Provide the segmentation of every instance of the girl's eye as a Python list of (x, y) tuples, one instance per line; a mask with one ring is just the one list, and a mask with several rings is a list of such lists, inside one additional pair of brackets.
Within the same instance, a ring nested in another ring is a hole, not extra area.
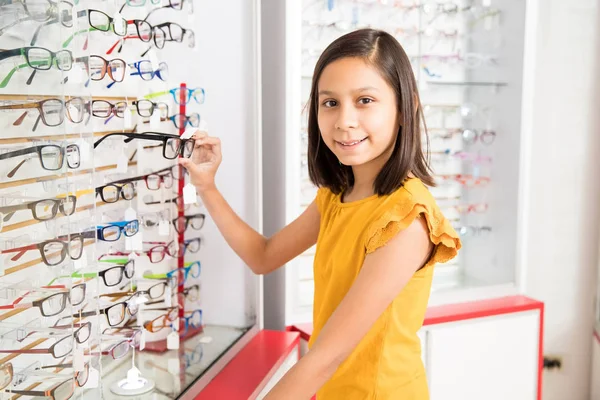
[(324, 102), (323, 101), (323, 106), (327, 108), (333, 107), (338, 103), (334, 100), (328, 100)]
[(359, 99), (359, 101), (361, 104), (368, 104), (373, 102), (373, 100), (369, 98), (363, 98)]

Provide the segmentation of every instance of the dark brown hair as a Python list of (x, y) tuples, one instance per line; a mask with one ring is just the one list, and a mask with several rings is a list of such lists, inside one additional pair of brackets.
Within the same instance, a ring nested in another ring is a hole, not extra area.
[(319, 187), (326, 187), (336, 194), (342, 193), (353, 186), (354, 178), (351, 167), (340, 164), (337, 158), (322, 140), (317, 118), (318, 110), (318, 84), (323, 71), (327, 66), (337, 60), (349, 57), (360, 58), (377, 68), (382, 76), (395, 92), (399, 112), (401, 116), (400, 126), (391, 157), (382, 168), (374, 182), (374, 191), (379, 195), (391, 194), (401, 186), (410, 173), (428, 185), (433, 186), (433, 178), (421, 145), (421, 120), (425, 126), (415, 79), (408, 56), (395, 38), (386, 32), (372, 29), (362, 29), (347, 34), (337, 39), (325, 49), (316, 64), (313, 76), (309, 101), (308, 128), (308, 167), (310, 180)]

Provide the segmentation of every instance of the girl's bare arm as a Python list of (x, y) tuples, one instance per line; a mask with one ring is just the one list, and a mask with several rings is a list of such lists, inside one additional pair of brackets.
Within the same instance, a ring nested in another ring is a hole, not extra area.
[(180, 159), (180, 164), (186, 168), (190, 174), (191, 180), (213, 220), (229, 245), (248, 266), (257, 274), (265, 274), (273, 271), (298, 255), (316, 243), (319, 231), (320, 215), (314, 202), (294, 221), (268, 239), (256, 231), (241, 219), (233, 210), (215, 186), (214, 177), (221, 161), (220, 139), (213, 137), (209, 137), (205, 132), (196, 132), (193, 137), (195, 141), (195, 150), (191, 159)]

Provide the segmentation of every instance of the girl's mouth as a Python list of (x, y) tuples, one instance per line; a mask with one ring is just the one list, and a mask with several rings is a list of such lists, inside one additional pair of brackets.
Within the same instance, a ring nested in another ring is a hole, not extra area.
[(356, 146), (366, 140), (369, 137), (365, 137), (365, 138), (357, 140), (351, 141), (336, 141), (336, 143), (344, 147), (348, 148)]

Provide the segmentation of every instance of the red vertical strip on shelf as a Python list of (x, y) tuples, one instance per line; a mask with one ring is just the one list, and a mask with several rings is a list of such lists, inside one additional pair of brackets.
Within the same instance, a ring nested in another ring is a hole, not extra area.
[[(185, 223), (181, 223), (182, 218), (185, 216), (185, 205), (183, 200), (184, 176), (184, 169), (182, 166), (178, 166), (179, 170), (178, 195), (181, 199), (177, 207), (178, 213), (178, 222), (179, 226), (178, 239), (179, 247), (181, 250), (178, 259), (178, 268), (184, 268), (184, 251), (185, 229)], [(186, 120), (185, 121), (187, 96), (187, 88), (185, 83), (180, 83), (179, 102), (179, 132), (180, 136), (184, 133)], [(179, 281), (177, 299), (183, 296), (184, 285)], [(179, 310), (179, 317), (183, 319), (184, 313), (184, 309), (182, 306)], [(184, 274), (178, 274), (180, 279), (184, 279)]]

